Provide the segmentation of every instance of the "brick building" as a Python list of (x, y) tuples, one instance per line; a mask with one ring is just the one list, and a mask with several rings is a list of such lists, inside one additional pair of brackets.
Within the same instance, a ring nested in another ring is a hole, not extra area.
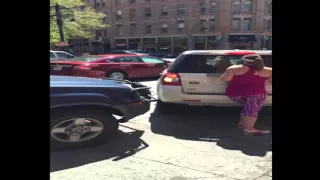
[[(157, 51), (166, 52), (177, 54), (184, 50), (193, 49), (261, 49), (263, 48), (272, 49), (272, 0), (86, 0), (86, 4), (96, 9), (101, 12), (105, 12), (107, 16), (104, 22), (112, 26), (105, 30), (97, 30), (95, 39), (89, 41), (89, 49), (95, 49), (97, 48), (101, 51), (111, 48), (119, 49)], [(95, 45), (95, 40), (99, 40), (104, 44)]]

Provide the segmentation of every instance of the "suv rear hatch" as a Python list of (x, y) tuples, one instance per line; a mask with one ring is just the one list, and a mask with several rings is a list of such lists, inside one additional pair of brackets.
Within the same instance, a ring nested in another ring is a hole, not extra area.
[[(230, 65), (243, 63), (241, 59), (243, 55), (248, 54), (254, 54), (254, 52), (242, 52), (242, 54), (236, 53), (237, 54), (230, 53), (218, 55), (204, 54), (183, 54), (178, 57), (175, 62), (169, 67), (168, 72), (174, 73), (178, 73), (180, 77), (182, 86), (182, 91), (186, 94), (209, 95), (225, 95), (226, 83), (220, 80), (220, 78), (225, 71)], [(266, 87), (268, 94), (272, 95), (272, 86), (267, 82)], [(268, 61), (271, 61), (271, 67), (272, 65), (272, 58), (270, 54)], [(269, 62), (265, 65), (270, 67)]]

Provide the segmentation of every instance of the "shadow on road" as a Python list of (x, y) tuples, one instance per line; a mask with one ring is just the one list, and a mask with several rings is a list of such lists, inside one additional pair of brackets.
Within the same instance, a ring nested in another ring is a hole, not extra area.
[[(183, 113), (163, 116), (158, 114), (157, 110), (152, 114), (149, 120), (151, 124), (151, 130), (153, 133), (171, 136), (179, 139), (199, 141), (207, 141), (216, 142), (219, 147), (230, 150), (238, 150), (247, 155), (254, 156), (265, 156), (268, 151), (271, 151), (271, 143), (272, 139), (271, 135), (263, 136), (242, 136), (240, 130), (236, 128), (239, 118), (241, 108), (213, 107), (189, 107), (182, 110)], [(270, 110), (263, 110), (257, 122), (257, 128), (271, 130), (271, 126), (272, 120)]]
[(144, 131), (137, 130), (126, 126), (121, 126), (127, 129), (131, 130), (131, 132), (124, 132), (119, 130), (119, 133), (117, 137), (100, 146), (92, 148), (65, 151), (53, 152), (50, 153), (50, 172), (62, 170), (76, 167), (112, 158), (115, 158), (111, 161), (117, 161), (130, 156), (150, 146), (139, 138), (143, 135)]

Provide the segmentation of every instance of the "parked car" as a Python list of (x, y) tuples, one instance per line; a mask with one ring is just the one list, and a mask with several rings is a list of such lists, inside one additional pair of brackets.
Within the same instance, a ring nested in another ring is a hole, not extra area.
[[(241, 58), (245, 55), (250, 54), (259, 54), (264, 60), (265, 65), (272, 68), (272, 51), (261, 51), (231, 50), (200, 50), (196, 51), (186, 51), (177, 58), (168, 69), (165, 69), (157, 83), (157, 92), (159, 99), (157, 106), (158, 112), (166, 113), (176, 111), (179, 107), (188, 105), (203, 106), (238, 106), (238, 104), (231, 100), (225, 95), (226, 83), (221, 81), (220, 78), (228, 67), (227, 66), (217, 63), (218, 58), (228, 58), (231, 64), (241, 64), (242, 62)], [(265, 105), (270, 107), (272, 104), (272, 85), (266, 82), (266, 88), (269, 96), (267, 97)]]
[(144, 52), (144, 53), (149, 55), (150, 56), (161, 58), (177, 58), (173, 55), (168, 53), (160, 52), (151, 52), (147, 53), (149, 52)]
[(141, 55), (146, 55), (148, 54), (137, 52), (138, 51), (128, 50), (110, 50), (105, 53), (103, 54), (126, 54)]
[(50, 61), (55, 60), (62, 60), (75, 58), (75, 56), (69, 53), (62, 51), (50, 51)]
[[(119, 123), (124, 123), (137, 116), (146, 113), (150, 108), (151, 98), (149, 88), (138, 83), (134, 83), (129, 81), (119, 81), (91, 78), (64, 76), (50, 76), (50, 144), (52, 149), (69, 148), (77, 148), (86, 147), (104, 142), (116, 135), (118, 130)], [(117, 120), (113, 115), (122, 116)]]
[(69, 61), (59, 61), (51, 62), (51, 75), (69, 75), (73, 76), (96, 77), (105, 77), (117, 79), (135, 78), (142, 77), (153, 77), (160, 76), (160, 73), (169, 66), (172, 62), (157, 58), (143, 55), (123, 54), (115, 54), (111, 55), (105, 55), (89, 56), (85, 57), (75, 58)]

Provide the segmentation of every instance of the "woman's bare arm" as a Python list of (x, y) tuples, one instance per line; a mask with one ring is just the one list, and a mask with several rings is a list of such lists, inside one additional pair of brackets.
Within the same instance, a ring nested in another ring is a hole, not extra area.
[(234, 76), (233, 68), (231, 67), (229, 67), (221, 77), (222, 82), (223, 81), (227, 81), (227, 82), (232, 80)]
[(268, 80), (272, 85), (272, 72), (268, 79)]
[(272, 68), (270, 68), (266, 69), (268, 70), (270, 75), (269, 74), (268, 81), (268, 82), (272, 84)]

